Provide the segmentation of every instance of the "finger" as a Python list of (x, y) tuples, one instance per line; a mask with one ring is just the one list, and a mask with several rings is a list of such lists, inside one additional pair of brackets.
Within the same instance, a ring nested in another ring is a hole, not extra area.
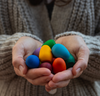
[(81, 74), (79, 73), (86, 69), (88, 63), (89, 55), (89, 49), (87, 47), (81, 46), (77, 54), (76, 54), (78, 58), (77, 62), (76, 63), (73, 67), (73, 71), (72, 69), (73, 73), (73, 75), (76, 75)]
[(14, 72), (15, 70), (16, 75), (23, 77), (25, 77), (24, 73), (23, 75), (22, 72), (21, 72), (16, 68), (14, 67)]
[(57, 83), (55, 83), (51, 80), (48, 84), (49, 85), (46, 85), (47, 90), (50, 90), (63, 87), (67, 86), (69, 84), (70, 80), (61, 81)]
[(25, 77), (30, 79), (34, 79), (42, 76), (48, 76), (52, 73), (51, 72), (49, 69), (45, 68), (35, 68), (37, 69), (32, 69), (28, 70), (28, 71)]
[(56, 89), (56, 87), (51, 88), (48, 84), (49, 83), (45, 84), (45, 89), (48, 93), (49, 92), (53, 89)]
[(26, 65), (24, 60), (21, 58), (16, 58), (13, 62), (13, 66), (18, 69), (21, 73), (22, 74), (26, 74), (28, 69)]
[(82, 71), (78, 73), (74, 76), (72, 77), (75, 78), (79, 77), (82, 73), (84, 71)]
[(51, 87), (47, 84), (49, 83), (45, 84), (45, 89), (48, 93), (52, 88), (49, 88)]
[(44, 76), (34, 79), (34, 80), (26, 78), (31, 84), (36, 85), (45, 85), (46, 84), (52, 79), (53, 75), (52, 74), (48, 76)]
[(57, 73), (57, 75), (56, 73), (52, 79), (53, 82), (57, 83), (63, 81), (68, 80), (73, 78), (72, 68), (70, 68), (64, 71), (60, 72)]
[(12, 63), (15, 68), (19, 69), (20, 72), (22, 72), (22, 74), (26, 74), (27, 70), (27, 67), (23, 58), (24, 54), (25, 56), (24, 52), (24, 48), (22, 46), (16, 45), (13, 47), (12, 54)]

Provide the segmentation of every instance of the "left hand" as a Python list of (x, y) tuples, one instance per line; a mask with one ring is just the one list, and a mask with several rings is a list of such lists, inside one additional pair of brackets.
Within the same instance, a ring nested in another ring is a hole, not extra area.
[(59, 72), (53, 76), (52, 80), (48, 82), (45, 86), (46, 91), (49, 91), (56, 88), (64, 87), (68, 85), (71, 79), (79, 77), (86, 68), (88, 63), (89, 55), (89, 50), (87, 46), (82, 38), (82, 37), (75, 35), (69, 35), (71, 36), (66, 36), (58, 38), (56, 41), (56, 43), (59, 43), (64, 45), (74, 57), (76, 61), (75, 66), (74, 64), (73, 68), (70, 68), (64, 71), (60, 72)]

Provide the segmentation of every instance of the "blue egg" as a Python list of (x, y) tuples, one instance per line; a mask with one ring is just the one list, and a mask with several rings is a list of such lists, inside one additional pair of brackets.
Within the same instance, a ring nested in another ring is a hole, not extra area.
[(40, 62), (39, 58), (35, 55), (31, 55), (27, 57), (26, 60), (26, 65), (30, 68), (38, 68), (40, 63)]
[(52, 48), (52, 52), (55, 57), (60, 57), (64, 59), (65, 60), (67, 60), (69, 58), (70, 54), (66, 47), (64, 45), (60, 44), (55, 44)]

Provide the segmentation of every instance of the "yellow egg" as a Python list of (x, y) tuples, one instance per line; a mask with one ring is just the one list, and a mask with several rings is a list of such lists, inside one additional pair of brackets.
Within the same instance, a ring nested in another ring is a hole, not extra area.
[(41, 62), (46, 62), (44, 61), (52, 62), (53, 55), (52, 54), (51, 48), (47, 45), (43, 45), (40, 50), (39, 54), (39, 58)]

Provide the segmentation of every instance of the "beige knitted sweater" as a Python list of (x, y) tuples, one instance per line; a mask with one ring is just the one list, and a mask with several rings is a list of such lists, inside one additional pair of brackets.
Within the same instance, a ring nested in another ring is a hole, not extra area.
[[(28, 1), (29, 0), (0, 0), (0, 52), (0, 96), (51, 96), (48, 92), (45, 91), (45, 87), (43, 86), (35, 86), (31, 84), (25, 79), (16, 75), (13, 68), (12, 63), (12, 48), (18, 39), (23, 36), (30, 36), (42, 42), (44, 42), (49, 39), (55, 38), (56, 39), (62, 36), (73, 34), (79, 35), (82, 36), (85, 42), (90, 50), (90, 56), (88, 66), (81, 76), (75, 79), (72, 79), (68, 86), (62, 88), (58, 88), (56, 94), (52, 95), (53, 96), (100, 96), (100, 87), (99, 83), (100, 77), (100, 0), (74, 0), (69, 4), (65, 6), (61, 7), (54, 5), (51, 21), (49, 19), (47, 10), (45, 5), (43, 2), (38, 6), (31, 6)], [(63, 2), (57, 2), (60, 4)]]

